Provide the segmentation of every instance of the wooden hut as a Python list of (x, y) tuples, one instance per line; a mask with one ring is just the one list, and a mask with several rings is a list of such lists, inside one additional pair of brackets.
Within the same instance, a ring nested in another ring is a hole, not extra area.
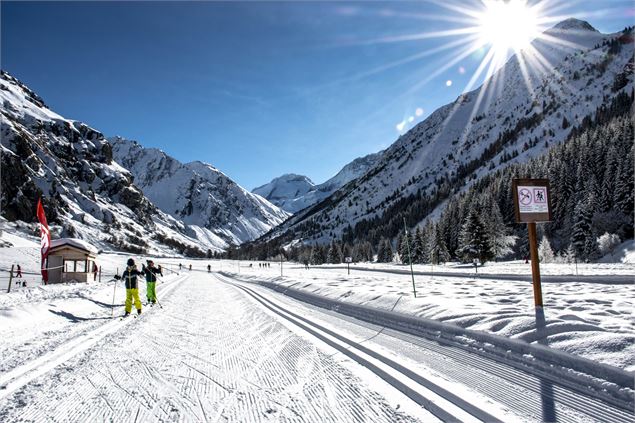
[(93, 278), (93, 270), (96, 265), (96, 261), (98, 250), (90, 244), (80, 239), (68, 238), (51, 240), (51, 246), (48, 257), (49, 277), (49, 283), (74, 282), (87, 282)]

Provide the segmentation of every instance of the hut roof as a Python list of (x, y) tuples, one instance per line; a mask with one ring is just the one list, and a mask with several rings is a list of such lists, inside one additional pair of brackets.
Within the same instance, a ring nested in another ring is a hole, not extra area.
[(98, 254), (98, 249), (86, 241), (74, 238), (62, 238), (56, 239), (51, 241), (51, 250), (59, 248), (65, 246), (70, 246), (87, 252), (93, 254)]

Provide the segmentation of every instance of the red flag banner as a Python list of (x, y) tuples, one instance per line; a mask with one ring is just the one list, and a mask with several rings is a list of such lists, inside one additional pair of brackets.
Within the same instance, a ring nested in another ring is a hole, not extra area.
[(37, 216), (40, 223), (41, 243), (41, 267), (42, 277), (45, 284), (48, 282), (47, 259), (51, 243), (51, 239), (49, 229), (46, 218), (43, 206), (40, 198), (37, 205)]

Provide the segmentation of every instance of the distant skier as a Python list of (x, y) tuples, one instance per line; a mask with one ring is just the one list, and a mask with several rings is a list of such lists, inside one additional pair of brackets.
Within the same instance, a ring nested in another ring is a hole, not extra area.
[(163, 276), (161, 272), (158, 268), (154, 266), (154, 262), (151, 260), (147, 260), (147, 266), (142, 266), (142, 271), (145, 275), (147, 286), (147, 291), (146, 289), (147, 297), (147, 303), (152, 305), (156, 303), (156, 292), (155, 288), (156, 286), (157, 274)]
[(182, 264), (180, 262), (179, 264), (179, 270), (183, 269), (182, 268)]
[(23, 277), (21, 269), (21, 267), (18, 263), (16, 266), (16, 278), (21, 278)]
[(122, 278), (125, 282), (126, 291), (125, 312), (124, 317), (129, 316), (132, 308), (132, 303), (134, 302), (138, 314), (141, 314), (142, 310), (142, 305), (139, 298), (137, 277), (144, 274), (138, 270), (133, 259), (131, 257), (127, 262), (127, 267), (122, 274)]
[(93, 264), (93, 269), (92, 269), (94, 276), (94, 280), (97, 281), (98, 269), (98, 267), (94, 261)]
[(208, 273), (212, 272), (211, 271), (211, 265), (209, 264), (208, 263), (207, 268)]
[(190, 263), (189, 268), (190, 272), (192, 270), (192, 266)]

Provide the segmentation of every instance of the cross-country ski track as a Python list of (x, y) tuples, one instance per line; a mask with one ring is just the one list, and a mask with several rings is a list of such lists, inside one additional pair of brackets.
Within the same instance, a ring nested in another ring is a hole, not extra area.
[(564, 380), (527, 369), (435, 339), (408, 334), (309, 305), (256, 284), (246, 283), (226, 274), (196, 272), (159, 285), (158, 294), (163, 308), (145, 308), (140, 318), (102, 320), (60, 343), (56, 348), (0, 373), (0, 421), (208, 421), (249, 422), (272, 421), (316, 422), (477, 421), (635, 421), (632, 410), (618, 400), (610, 402)]

